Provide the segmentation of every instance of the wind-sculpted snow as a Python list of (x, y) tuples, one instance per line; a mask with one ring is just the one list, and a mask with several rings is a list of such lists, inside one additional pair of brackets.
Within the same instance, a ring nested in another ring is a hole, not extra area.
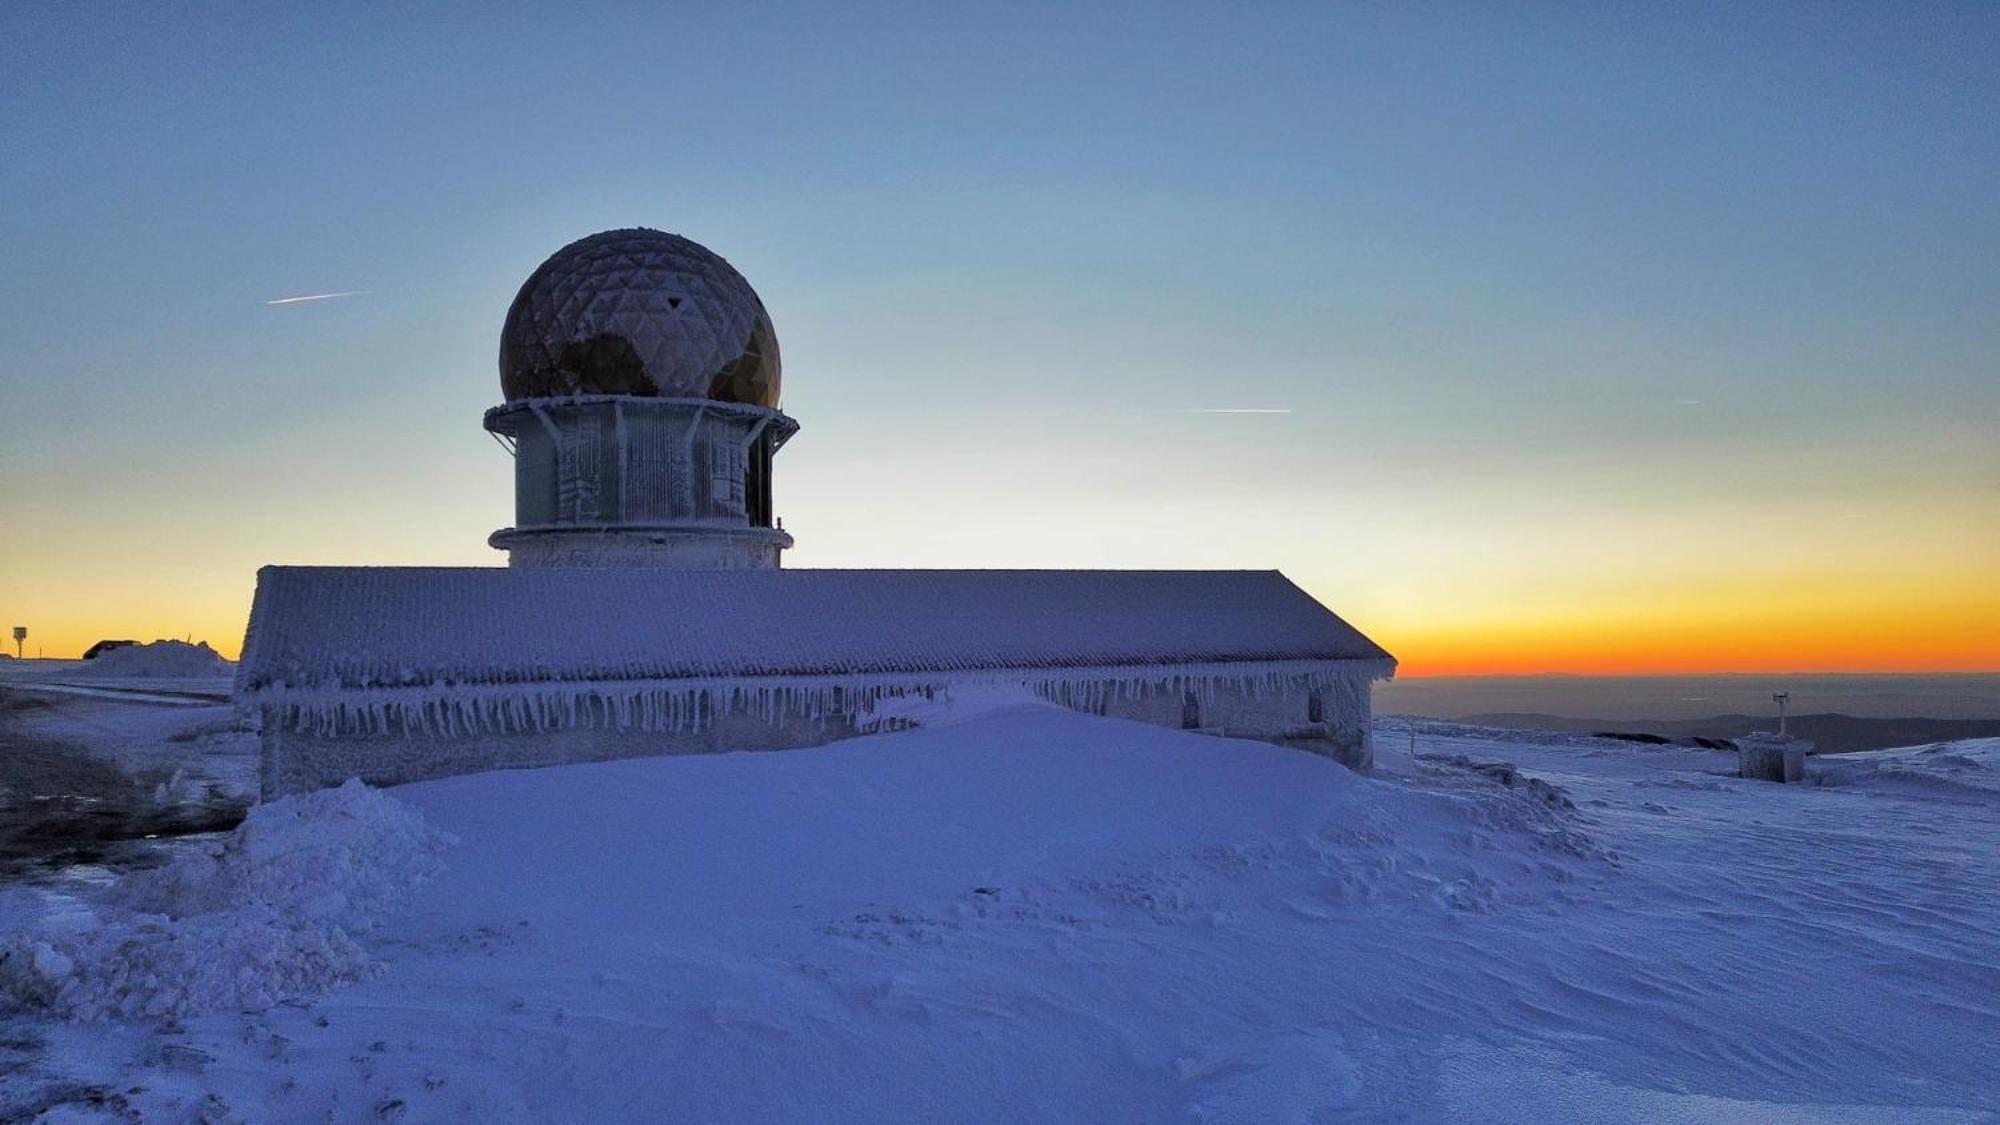
[(215, 847), (180, 852), (164, 867), (133, 874), (107, 891), (87, 916), (59, 916), (42, 925), (0, 936), (0, 1000), (78, 1020), (177, 1018), (214, 1010), (260, 1009), (372, 975), (378, 964), (355, 938), (367, 932), (439, 869), (438, 855), (449, 841), (410, 807), (356, 782), (337, 788), (262, 805)]
[(1822, 784), (1867, 786), (1904, 785), (1930, 788), (1946, 794), (1955, 791), (1966, 798), (1983, 801), (2000, 799), (2000, 739), (1988, 738), (1890, 750), (1865, 752), (1818, 759)]
[[(133, 1043), (36, 1026), (51, 1042), (31, 1071), (50, 1089), (116, 1082), (147, 1119), (208, 1115), (262, 1120), (1145, 1121), (1987, 1120), (1999, 1085), (2000, 977), (1990, 953), (2000, 942), (2000, 807), (1899, 782), (1784, 787), (1730, 777), (1728, 754), (1496, 739), (1439, 725), (1420, 737), (1414, 759), (1383, 736), (1381, 772), (1368, 778), (1308, 754), (1023, 704), (995, 694), (978, 715), (933, 716), (922, 729), (785, 754), (698, 755), (461, 776), (398, 788), (397, 796), (461, 839), (448, 868), (367, 941), (388, 962), (379, 977), (255, 1015), (219, 1015)], [(1925, 759), (1980, 761), (1983, 749), (1958, 745)]]

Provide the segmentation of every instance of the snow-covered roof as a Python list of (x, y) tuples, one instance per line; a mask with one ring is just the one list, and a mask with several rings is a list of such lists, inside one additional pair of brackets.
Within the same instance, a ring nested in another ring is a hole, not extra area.
[(261, 569), (237, 682), (241, 691), (356, 689), (420, 685), (864, 675), (887, 673), (1354, 660), (1391, 661), (1386, 652), (1276, 571), (881, 570), (746, 570), (271, 567)]

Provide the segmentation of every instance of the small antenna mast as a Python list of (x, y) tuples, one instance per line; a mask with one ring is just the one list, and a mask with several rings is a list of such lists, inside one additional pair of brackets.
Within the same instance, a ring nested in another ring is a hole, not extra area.
[(1786, 719), (1787, 707), (1790, 696), (1788, 692), (1777, 692), (1772, 695), (1772, 699), (1777, 704), (1779, 713), (1778, 734), (1782, 735), (1786, 734)]

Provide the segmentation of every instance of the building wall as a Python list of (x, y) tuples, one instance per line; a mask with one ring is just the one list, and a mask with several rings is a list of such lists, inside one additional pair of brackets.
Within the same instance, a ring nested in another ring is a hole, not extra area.
[[(1233, 684), (1207, 684), (1202, 687), (1106, 701), (1097, 713), (1161, 726), (1190, 729), (1223, 736), (1272, 741), (1322, 754), (1360, 771), (1373, 766), (1370, 690), (1337, 682), (1315, 690), (1301, 685), (1250, 690)], [(1320, 695), (1319, 721), (1312, 720), (1312, 696)]]
[(852, 720), (791, 715), (775, 722), (749, 714), (725, 714), (700, 730), (670, 731), (579, 726), (561, 730), (452, 736), (429, 731), (327, 736), (283, 728), (267, 709), (261, 738), (260, 787), (264, 799), (337, 785), (355, 776), (372, 785), (384, 786), (497, 769), (531, 768), (649, 756), (804, 748), (854, 735)]
[[(280, 708), (265, 707), (262, 716), (261, 788), (265, 799), (339, 784), (354, 776), (374, 785), (391, 785), (493, 769), (524, 768), (659, 755), (805, 748), (884, 728), (882, 714), (810, 713), (802, 707), (766, 717), (746, 709), (727, 710), (680, 729), (618, 728), (582, 722), (558, 729), (444, 734), (435, 729), (403, 729), (393, 720), (368, 733), (325, 733), (287, 724)], [(1316, 689), (1295, 683), (1252, 688), (1233, 678), (1184, 678), (1149, 687), (1107, 682), (1069, 682), (1043, 696), (1076, 710), (1172, 728), (1268, 741), (1321, 754), (1357, 770), (1373, 765), (1369, 683), (1359, 677), (1328, 680)], [(1321, 718), (1313, 720), (1315, 694)]]

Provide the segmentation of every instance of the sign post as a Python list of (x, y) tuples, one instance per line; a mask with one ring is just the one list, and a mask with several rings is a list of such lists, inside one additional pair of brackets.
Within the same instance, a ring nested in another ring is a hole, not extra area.
[(12, 634), (17, 646), (17, 658), (21, 658), (23, 643), (28, 635), (28, 630), (26, 626), (17, 625), (13, 627)]

